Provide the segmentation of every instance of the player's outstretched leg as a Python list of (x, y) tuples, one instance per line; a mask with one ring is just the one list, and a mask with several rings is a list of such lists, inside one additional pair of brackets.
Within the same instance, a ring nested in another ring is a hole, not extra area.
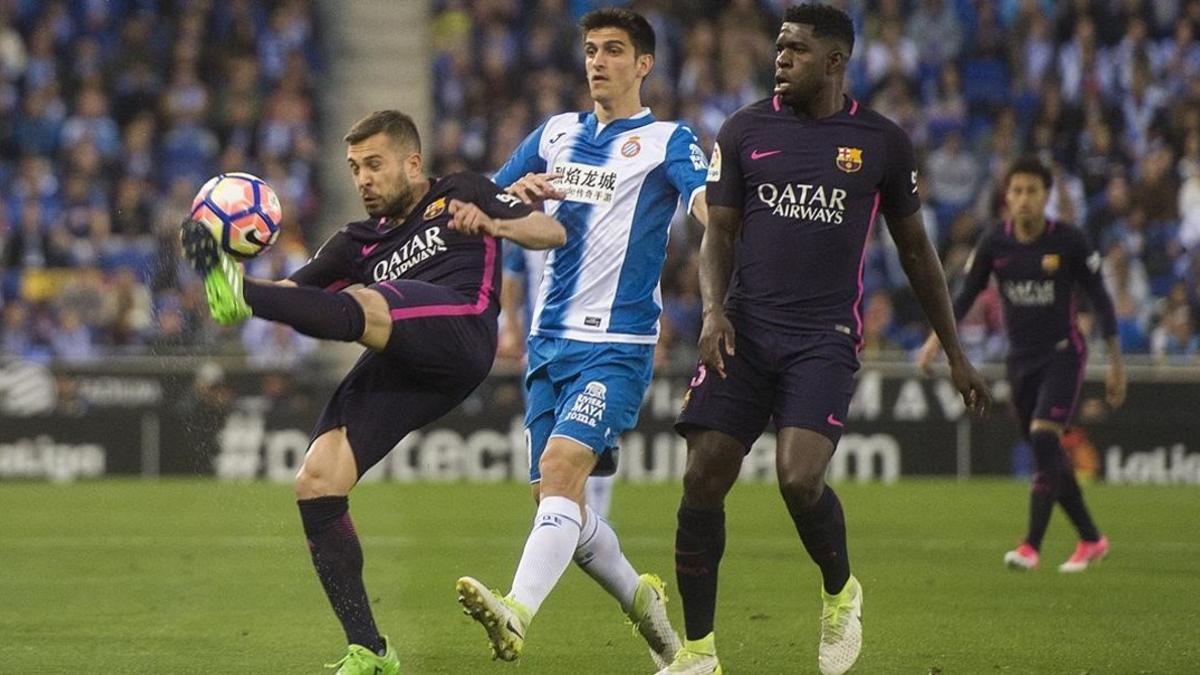
[(181, 241), (183, 254), (204, 281), (206, 296), (212, 318), (222, 325), (231, 325), (251, 317), (251, 310), (243, 296), (243, 275), (241, 265), (228, 254), (220, 249), (220, 245), (206, 225), (194, 219), (186, 219), (181, 227)]
[(344, 630), (348, 645), (347, 655), (333, 665), (339, 675), (391, 675), (399, 672), (400, 665), (396, 653), (387, 638), (379, 633), (373, 617), (363, 579), (363, 551), (350, 515), (347, 495), (357, 478), (357, 464), (344, 430), (339, 428), (322, 434), (315, 439), (296, 478), (295, 487), (304, 532), (314, 567), (333, 610)]
[(648, 645), (651, 657), (657, 667), (662, 668), (668, 664), (681, 646), (678, 636), (670, 623), (666, 609), (667, 598), (664, 584), (658, 576), (651, 574), (639, 575), (623, 554), (615, 530), (589, 505), (585, 505), (585, 520), (574, 556), (575, 563), (616, 599), (629, 620)]

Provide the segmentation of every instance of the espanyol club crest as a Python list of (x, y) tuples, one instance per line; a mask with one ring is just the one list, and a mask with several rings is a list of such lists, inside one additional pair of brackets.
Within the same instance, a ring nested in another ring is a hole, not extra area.
[(444, 197), (442, 197), (433, 202), (428, 206), (423, 215), (424, 220), (430, 220), (440, 215), (444, 212), (446, 205), (446, 201)]
[(849, 147), (839, 147), (835, 161), (837, 168), (845, 172), (850, 173), (856, 172), (862, 168), (862, 149)]
[(636, 156), (640, 153), (641, 147), (639, 136), (634, 136), (627, 140), (621, 147), (620, 151), (623, 156), (627, 158), (632, 158)]

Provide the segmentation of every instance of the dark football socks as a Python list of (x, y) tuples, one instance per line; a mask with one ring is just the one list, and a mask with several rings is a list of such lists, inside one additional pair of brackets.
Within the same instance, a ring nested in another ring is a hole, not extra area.
[(1086, 541), (1093, 542), (1100, 540), (1100, 535), (1084, 502), (1080, 487), (1076, 479), (1073, 466), (1065, 456), (1060, 462), (1061, 476), (1058, 494), (1058, 502), (1063, 508), (1081, 538)]
[(347, 342), (354, 342), (361, 338), (365, 329), (365, 314), (360, 304), (348, 294), (307, 287), (291, 287), (246, 280), (244, 287), (244, 298), (257, 317), (290, 325), (301, 333), (315, 338)]
[(1028, 532), (1026, 542), (1035, 549), (1039, 550), (1047, 528), (1053, 507), (1059, 498), (1064, 470), (1064, 455), (1057, 435), (1048, 431), (1035, 431), (1030, 436), (1030, 443), (1035, 463), (1035, 472), (1033, 477), (1030, 495), (1030, 508)]
[(686, 636), (687, 640), (700, 640), (713, 631), (718, 579), (718, 570), (725, 546), (725, 515), (723, 510), (704, 510), (681, 506), (678, 511), (675, 549), (676, 573), (679, 592), (683, 600)]
[(801, 540), (811, 558), (821, 570), (825, 592), (833, 596), (842, 590), (849, 579), (850, 569), (847, 548), (844, 513), (836, 493), (826, 484), (820, 498), (804, 512), (798, 512), (789, 505), (789, 511)]
[(374, 623), (362, 578), (363, 558), (361, 547), (348, 511), (348, 498), (343, 495), (298, 500), (303, 526), (314, 566), (335, 613), (342, 625), (349, 643), (361, 645), (381, 655), (386, 646)]

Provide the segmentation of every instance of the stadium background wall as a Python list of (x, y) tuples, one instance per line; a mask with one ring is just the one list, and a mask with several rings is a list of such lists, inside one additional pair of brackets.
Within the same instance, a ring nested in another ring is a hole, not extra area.
[[(27, 479), (65, 481), (114, 475), (201, 475), (226, 480), (290, 481), (307, 446), (309, 428), (336, 381), (336, 371), (281, 372), (222, 368), (198, 362), (143, 360), (82, 369), (49, 369), (33, 362), (10, 361), (0, 365), (0, 480)], [(965, 418), (960, 400), (947, 380), (920, 378), (908, 364), (869, 364), (861, 370), (848, 428), (830, 469), (834, 480), (891, 481), (916, 476), (1022, 475), (1030, 465), (1007, 408), (1007, 392), (997, 370), (991, 373), (999, 408), (991, 418), (978, 423)], [(1200, 423), (1196, 419), (1200, 373), (1132, 367), (1127, 405), (1115, 415), (1103, 414), (1101, 371), (1090, 372), (1081, 400), (1080, 425), (1066, 440), (1079, 472), (1114, 482), (1200, 484)], [(527, 474), (518, 375), (499, 374), (489, 378), (467, 402), (435, 425), (408, 438), (363, 480), (424, 481), (522, 481)], [(648, 393), (638, 428), (622, 438), (620, 477), (633, 482), (674, 482), (682, 473), (685, 447), (671, 428), (689, 378), (681, 373), (657, 377)], [(761, 437), (744, 465), (743, 480), (773, 480), (773, 435)]]

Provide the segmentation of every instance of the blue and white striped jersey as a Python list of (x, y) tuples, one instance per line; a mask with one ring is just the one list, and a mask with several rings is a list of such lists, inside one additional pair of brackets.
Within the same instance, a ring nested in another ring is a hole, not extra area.
[(681, 196), (685, 198), (689, 210), (705, 186), (708, 163), (693, 131), (680, 122), (658, 122), (646, 108), (640, 114), (602, 125), (593, 113), (572, 112), (551, 117), (527, 137), (493, 179), (500, 187), (507, 187), (527, 173), (552, 171), (562, 175), (557, 184), (566, 195), (564, 201), (547, 200), (545, 209), (567, 228), (567, 244), (550, 252), (538, 294), (531, 335), (586, 341), (655, 344), (662, 304), (659, 282), (667, 250), (669, 224)]

